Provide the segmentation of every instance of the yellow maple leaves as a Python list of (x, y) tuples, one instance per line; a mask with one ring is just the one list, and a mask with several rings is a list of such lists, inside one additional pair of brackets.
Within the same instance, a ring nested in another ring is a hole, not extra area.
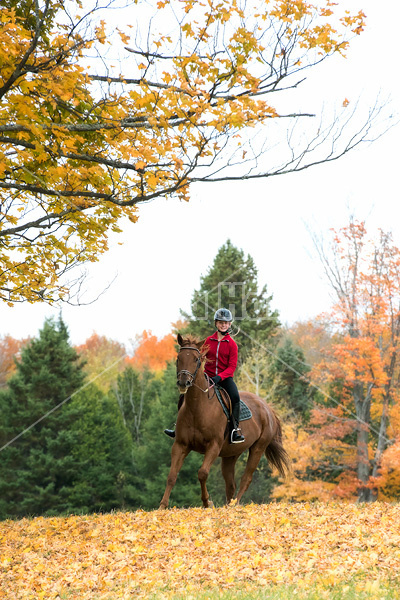
[[(362, 16), (346, 13), (335, 30), (327, 21), (333, 11), (333, 3), (312, 4), (301, 0), (261, 0), (243, 10), (241, 3), (230, 0), (217, 1), (171, 0), (145, 4), (154, 8), (145, 26), (134, 11), (138, 35), (128, 34), (120, 23), (117, 31), (93, 13), (84, 18), (71, 12), (65, 19), (63, 2), (55, 2), (36, 13), (33, 8), (3, 9), (1, 13), (0, 42), (0, 194), (4, 208), (0, 216), (0, 238), (5, 268), (0, 274), (0, 298), (12, 303), (23, 299), (56, 301), (68, 292), (61, 282), (62, 274), (84, 260), (96, 260), (105, 249), (109, 230), (116, 230), (120, 219), (136, 220), (131, 207), (157, 197), (175, 195), (184, 200), (190, 199), (190, 182), (210, 178), (209, 166), (221, 158), (221, 148), (237, 148), (246, 129), (281, 117), (275, 107), (266, 102), (265, 95), (298, 69), (305, 52), (329, 53), (344, 50), (347, 30), (362, 29)], [(132, 59), (113, 66), (103, 50), (106, 44), (113, 45), (123, 57), (128, 50)], [(147, 30), (145, 45), (128, 48), (126, 44), (137, 44), (144, 26)], [(36, 219), (24, 221), (18, 210), (23, 202), (24, 214), (33, 211)], [(46, 244), (46, 234), (57, 232), (54, 243)], [(13, 254), (15, 246), (26, 256), (15, 261)], [(42, 278), (36, 278), (35, 264), (42, 264)], [(28, 268), (22, 276), (18, 267), (24, 259)], [(36, 32), (33, 44), (32, 27)], [(96, 74), (104, 68), (104, 75)]]
[(265, 586), (294, 585), (302, 590), (312, 586), (324, 595), (330, 587), (361, 578), (362, 586), (368, 585), (372, 592), (386, 582), (395, 587), (395, 578), (400, 568), (399, 504), (378, 503), (367, 506), (336, 503), (305, 503), (253, 505), (204, 510), (200, 509), (123, 513), (62, 518), (44, 518), (0, 523), (0, 540), (2, 547), (0, 589), (10, 600), (44, 597), (48, 600), (69, 596), (87, 600), (112, 598), (116, 600), (130, 597), (147, 598), (154, 594), (164, 598), (197, 596), (201, 591), (245, 589), (250, 594)]

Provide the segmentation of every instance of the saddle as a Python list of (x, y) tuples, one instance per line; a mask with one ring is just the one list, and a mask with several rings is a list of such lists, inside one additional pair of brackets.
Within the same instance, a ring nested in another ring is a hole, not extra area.
[[(232, 412), (232, 406), (230, 397), (226, 390), (216, 384), (214, 387), (216, 395), (219, 401), (228, 420), (230, 420)], [(240, 401), (240, 405), (239, 422), (252, 418), (252, 414), (249, 408), (241, 398)]]

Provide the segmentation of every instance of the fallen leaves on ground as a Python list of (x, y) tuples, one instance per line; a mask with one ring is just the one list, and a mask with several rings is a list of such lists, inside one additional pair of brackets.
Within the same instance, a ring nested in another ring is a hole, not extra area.
[(0, 595), (10, 599), (43, 598), (47, 600), (64, 598), (95, 599), (145, 598), (158, 591), (164, 599), (177, 594), (199, 592), (203, 589), (216, 588), (224, 590), (241, 585), (247, 587), (280, 584), (313, 585), (317, 582), (327, 587), (360, 576), (372, 581), (378, 578), (394, 580), (400, 572), (400, 505), (377, 503), (369, 505), (307, 503), (291, 504), (277, 503), (268, 505), (233, 506), (216, 509), (175, 509), (164, 511), (121, 513), (99, 515), (27, 519), (0, 523)]

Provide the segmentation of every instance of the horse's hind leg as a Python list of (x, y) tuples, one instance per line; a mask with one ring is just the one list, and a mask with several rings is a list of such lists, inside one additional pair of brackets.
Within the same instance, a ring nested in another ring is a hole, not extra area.
[(238, 457), (239, 456), (233, 456), (231, 457), (223, 457), (221, 463), (221, 468), (223, 477), (225, 482), (226, 492), (226, 501), (228, 505), (235, 495), (236, 488), (235, 477), (235, 467)]
[(249, 449), (249, 454), (245, 470), (243, 474), (240, 482), (239, 491), (237, 497), (237, 502), (239, 503), (243, 495), (248, 488), (252, 480), (253, 475), (265, 450), (265, 442), (260, 443), (260, 440)]
[(201, 496), (204, 508), (208, 508), (210, 504), (209, 501), (209, 495), (207, 490), (206, 483), (209, 473), (211, 466), (219, 454), (220, 448), (218, 444), (213, 444), (207, 448), (202, 465), (198, 472), (198, 477), (201, 487)]
[(159, 506), (159, 508), (163, 509), (167, 508), (169, 501), (170, 494), (176, 482), (177, 476), (189, 451), (187, 447), (179, 444), (175, 441), (172, 447), (171, 452), (171, 465), (164, 494)]

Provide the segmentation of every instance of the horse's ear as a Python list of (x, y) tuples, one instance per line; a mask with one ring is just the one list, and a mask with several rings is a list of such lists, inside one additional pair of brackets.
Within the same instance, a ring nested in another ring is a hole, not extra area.
[(202, 341), (195, 343), (196, 347), (200, 350), (203, 346), (206, 340), (206, 339), (205, 337)]
[(182, 346), (183, 342), (183, 339), (180, 333), (178, 333), (177, 337), (177, 341), (180, 346)]

